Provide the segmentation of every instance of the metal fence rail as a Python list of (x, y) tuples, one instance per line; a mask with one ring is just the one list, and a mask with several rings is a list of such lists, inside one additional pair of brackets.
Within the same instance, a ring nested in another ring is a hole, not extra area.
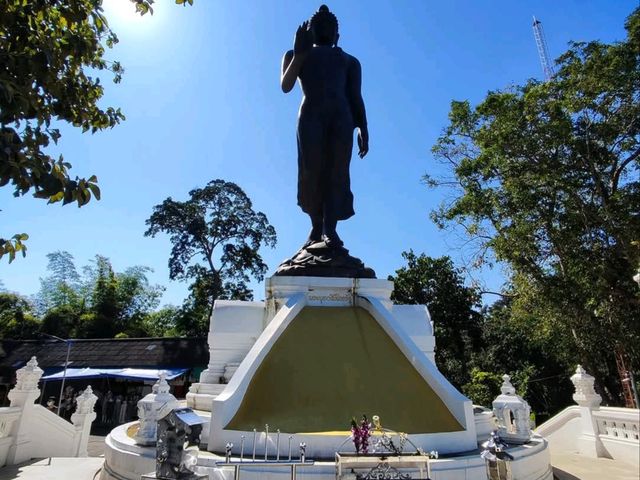
[(229, 467), (233, 468), (233, 476), (234, 480), (240, 480), (241, 469), (260, 468), (277, 468), (290, 467), (290, 480), (296, 480), (297, 472), (298, 467), (311, 467), (316, 466), (315, 462), (311, 460), (308, 461), (246, 461), (240, 462), (234, 461), (216, 462), (216, 466), (220, 468)]

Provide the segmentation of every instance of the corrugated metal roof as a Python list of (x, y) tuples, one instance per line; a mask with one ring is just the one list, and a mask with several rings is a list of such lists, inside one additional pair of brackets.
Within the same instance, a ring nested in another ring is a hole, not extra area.
[[(88, 367), (139, 367), (190, 368), (206, 366), (210, 357), (206, 338), (131, 338), (129, 339), (72, 339), (69, 365), (75, 368)], [(32, 356), (36, 356), (41, 369), (51, 369), (64, 366), (67, 350), (66, 342), (52, 340), (0, 340), (0, 376), (12, 377), (16, 369), (21, 368)]]

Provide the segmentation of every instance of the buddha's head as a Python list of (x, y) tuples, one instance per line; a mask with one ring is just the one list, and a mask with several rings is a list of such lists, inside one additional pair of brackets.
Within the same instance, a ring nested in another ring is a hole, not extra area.
[(338, 31), (338, 22), (337, 18), (329, 9), (326, 5), (321, 5), (317, 12), (315, 12), (309, 21), (309, 28), (313, 36), (313, 41), (315, 45), (330, 46), (338, 45), (337, 44), (339, 36)]

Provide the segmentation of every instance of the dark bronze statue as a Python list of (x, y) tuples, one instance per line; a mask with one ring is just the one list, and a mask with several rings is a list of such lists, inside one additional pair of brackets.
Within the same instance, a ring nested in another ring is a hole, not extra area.
[(311, 220), (311, 230), (305, 243), (296, 256), (283, 264), (276, 275), (338, 276), (369, 277), (374, 276), (373, 271), (366, 269), (359, 260), (349, 256), (336, 230), (338, 221), (347, 219), (354, 215), (353, 196), (350, 187), (349, 167), (353, 148), (353, 131), (357, 129), (358, 154), (362, 158), (367, 154), (369, 141), (365, 108), (361, 93), (361, 67), (359, 61), (337, 46), (339, 36), (337, 17), (323, 4), (309, 21), (302, 23), (296, 31), (293, 50), (286, 51), (282, 63), (281, 88), (287, 94), (299, 79), (303, 95), (299, 113), (297, 129), (298, 163), (298, 204)]
[(281, 88), (286, 94), (293, 89), (296, 79), (300, 80), (303, 97), (298, 120), (297, 132), (298, 154), (298, 202), (303, 211), (310, 216), (312, 225), (307, 244), (318, 242), (324, 238), (327, 244), (342, 244), (336, 232), (337, 221), (347, 219), (353, 215), (353, 196), (350, 189), (349, 166), (352, 152), (354, 127), (358, 129), (359, 156), (364, 157), (368, 150), (368, 134), (365, 108), (361, 93), (361, 68), (358, 60), (337, 46), (339, 36), (337, 17), (323, 4), (309, 21), (299, 26), (295, 35), (294, 48), (285, 53), (282, 64)]

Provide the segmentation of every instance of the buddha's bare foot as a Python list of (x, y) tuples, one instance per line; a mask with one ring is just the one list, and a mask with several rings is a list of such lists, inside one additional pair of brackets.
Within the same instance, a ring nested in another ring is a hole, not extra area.
[(339, 237), (336, 232), (331, 232), (331, 233), (324, 235), (324, 241), (328, 248), (338, 248), (343, 246), (344, 245), (342, 241)]
[(303, 243), (303, 244), (301, 248), (304, 249), (314, 244), (319, 242), (320, 240), (309, 238)]
[(302, 247), (303, 249), (315, 243), (322, 241), (322, 227), (320, 223), (320, 226), (316, 227), (317, 226), (313, 226), (309, 234), (307, 239), (304, 243)]

